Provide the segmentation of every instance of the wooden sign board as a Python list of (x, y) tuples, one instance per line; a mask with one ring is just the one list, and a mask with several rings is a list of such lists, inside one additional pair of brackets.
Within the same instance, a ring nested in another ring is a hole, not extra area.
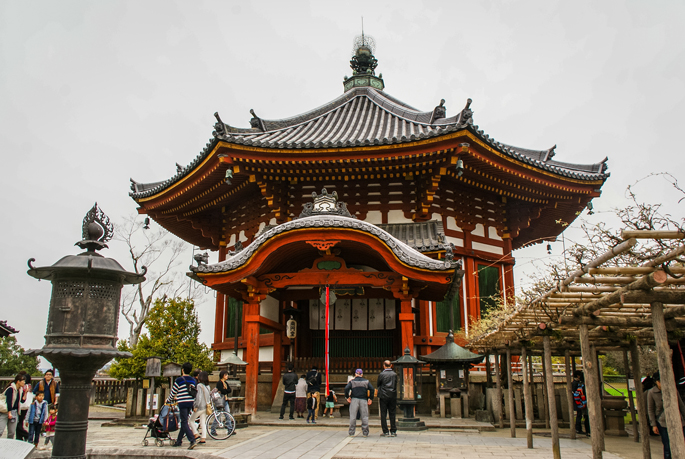
[(147, 359), (145, 377), (157, 377), (161, 375), (161, 359), (157, 357), (151, 357)]
[(174, 363), (168, 363), (162, 367), (162, 376), (166, 377), (170, 377), (181, 376), (181, 365)]

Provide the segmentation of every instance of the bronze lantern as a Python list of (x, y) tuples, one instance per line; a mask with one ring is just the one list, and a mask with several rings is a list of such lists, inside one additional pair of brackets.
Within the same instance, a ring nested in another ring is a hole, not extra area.
[(412, 431), (427, 430), (425, 423), (416, 416), (416, 407), (417, 403), (421, 398), (422, 362), (411, 355), (409, 348), (405, 348), (403, 356), (392, 362), (398, 375), (397, 403), (402, 409), (404, 413), (404, 418), (397, 420), (397, 426), (398, 430)]
[(106, 242), (113, 237), (113, 227), (108, 218), (98, 207), (97, 202), (84, 218), (82, 226), (82, 240), (75, 244), (86, 251), (77, 255), (67, 255), (51, 266), (45, 267), (33, 267), (34, 258), (29, 259), (29, 275), (40, 280), (49, 280), (52, 284), (52, 293), (49, 309), (45, 344), (42, 349), (28, 350), (26, 354), (36, 356), (41, 355), (51, 362), (59, 371), (61, 390), (52, 457), (86, 458), (85, 453), (89, 403), (92, 379), (98, 369), (115, 357), (131, 357), (130, 353), (116, 350), (121, 288), (126, 284), (136, 284), (145, 280), (144, 274), (128, 272), (115, 260), (105, 257), (95, 252), (107, 247)]

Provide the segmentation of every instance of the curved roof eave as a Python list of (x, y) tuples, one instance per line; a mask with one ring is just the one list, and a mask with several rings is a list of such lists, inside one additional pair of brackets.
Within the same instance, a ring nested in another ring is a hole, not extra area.
[(353, 218), (335, 215), (317, 215), (293, 220), (274, 227), (266, 231), (254, 239), (249, 245), (239, 252), (231, 254), (225, 261), (210, 265), (191, 266), (190, 270), (195, 274), (209, 274), (233, 271), (247, 265), (254, 254), (269, 240), (287, 232), (309, 228), (318, 229), (350, 229), (364, 232), (380, 240), (390, 250), (400, 263), (414, 269), (443, 272), (447, 272), (455, 269), (456, 263), (444, 260), (440, 261), (429, 258), (401, 241), (382, 229), (370, 223)]

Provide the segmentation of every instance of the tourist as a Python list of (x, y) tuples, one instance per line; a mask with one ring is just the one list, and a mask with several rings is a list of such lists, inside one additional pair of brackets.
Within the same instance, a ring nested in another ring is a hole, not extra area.
[(318, 371), (317, 367), (313, 366), (311, 370), (306, 374), (306, 379), (308, 386), (308, 392), (312, 394), (316, 399), (315, 419), (318, 418), (318, 414), (320, 401), (320, 388), (322, 381), (321, 375)]
[(224, 409), (226, 412), (230, 412), (229, 403), (229, 398), (232, 394), (232, 390), (230, 386), (227, 382), (229, 378), (229, 372), (223, 369), (220, 373), (220, 378), (216, 385), (217, 391), (223, 396), (224, 400)]
[(180, 413), (181, 427), (176, 441), (171, 445), (177, 447), (182, 446), (183, 437), (186, 436), (190, 443), (189, 449), (194, 449), (197, 444), (192, 430), (189, 425), (189, 418), (194, 406), (195, 397), (197, 394), (197, 388), (195, 379), (189, 376), (193, 369), (191, 364), (187, 362), (182, 365), (182, 376), (176, 379), (172, 387), (171, 392), (166, 402), (168, 404), (176, 400)]
[[(381, 436), (386, 436), (396, 437), (396, 417), (397, 395), (397, 375), (392, 368), (392, 363), (388, 360), (384, 360), (384, 369), (379, 375), (377, 381), (377, 387), (376, 392), (379, 399), (382, 432)], [(388, 414), (390, 421), (390, 429), (388, 429), (387, 420)]]
[(311, 423), (316, 424), (316, 414), (315, 414), (317, 407), (317, 399), (315, 398), (313, 393), (310, 392), (307, 394), (306, 405), (308, 411), (308, 415), (306, 419), (306, 423), (310, 423), (311, 418)]
[(349, 430), (348, 432), (350, 436), (355, 436), (357, 413), (361, 413), (362, 431), (364, 437), (368, 437), (369, 431), (368, 421), (369, 419), (369, 411), (368, 406), (372, 403), (374, 395), (374, 389), (370, 382), (362, 377), (363, 373), (362, 369), (355, 370), (355, 378), (349, 381), (344, 390), (345, 396), (349, 404), (350, 418)]
[[(664, 459), (671, 459), (670, 442), (666, 424), (666, 418), (663, 403), (659, 370), (653, 374), (652, 379), (654, 380), (655, 386), (648, 392), (648, 411), (650, 424), (654, 433), (660, 435), (662, 440), (664, 455)], [(680, 414), (681, 426), (685, 436), (685, 403), (676, 390), (676, 394), (678, 401), (678, 405)]]
[(45, 440), (44, 444), (46, 448), (48, 444), (54, 445), (55, 427), (57, 419), (57, 409), (55, 405), (49, 405), (49, 415), (44, 423), (45, 431)]
[(304, 413), (306, 409), (307, 385), (304, 373), (300, 377), (297, 383), (296, 388), (295, 409), (298, 418), (304, 418)]
[(44, 377), (33, 389), (33, 393), (35, 394), (39, 391), (44, 392), (44, 398), (48, 405), (57, 405), (57, 399), (59, 396), (59, 385), (54, 379), (54, 369), (49, 369), (45, 371)]
[(39, 447), (39, 443), (42, 425), (45, 423), (48, 417), (48, 405), (44, 398), (44, 392), (39, 392), (35, 394), (35, 398), (31, 406), (28, 414), (29, 430), (29, 436), (28, 441), (39, 449), (43, 449), (43, 447)]
[[(200, 445), (206, 443), (206, 422), (208, 405), (212, 404), (210, 395), (208, 373), (203, 371), (200, 371), (197, 376), (197, 396), (194, 403), (194, 410), (189, 419), (189, 424), (194, 435), (195, 441), (199, 441)], [(195, 424), (195, 420), (200, 418), (199, 427), (201, 430), (201, 435), (198, 431), (198, 429)]]
[(288, 362), (285, 375), (283, 375), (282, 380), (284, 387), (283, 401), (281, 406), (279, 419), (283, 421), (286, 406), (289, 402), (290, 406), (289, 419), (294, 420), (294, 413), (296, 393), (297, 376), (293, 371), (293, 364)]
[(576, 433), (579, 434), (583, 434), (582, 429), (581, 418), (584, 418), (585, 432), (585, 436), (590, 436), (590, 431), (586, 391), (584, 383), (584, 376), (582, 371), (578, 370), (573, 373), (574, 379), (572, 385), (572, 393), (574, 401), (574, 409), (576, 413), (575, 425)]
[(7, 409), (7, 413), (0, 413), (0, 438), (4, 432), (6, 427), (8, 431), (7, 438), (14, 439), (17, 427), (18, 414), (21, 398), (22, 389), (25, 383), (25, 375), (19, 373), (14, 379), (4, 392), (4, 396), (6, 401)]
[(25, 383), (21, 390), (21, 394), (17, 427), (16, 432), (16, 439), (22, 441), (28, 441), (29, 435), (29, 424), (26, 420), (26, 416), (32, 404), (34, 395), (31, 390), (31, 376), (26, 371), (22, 371), (18, 374), (23, 374), (25, 377)]
[(328, 410), (330, 410), (329, 413), (329, 417), (333, 419), (333, 413), (335, 405), (336, 401), (337, 403), (337, 398), (334, 391), (330, 390), (327, 395), (325, 408), (323, 413), (323, 417), (325, 417)]

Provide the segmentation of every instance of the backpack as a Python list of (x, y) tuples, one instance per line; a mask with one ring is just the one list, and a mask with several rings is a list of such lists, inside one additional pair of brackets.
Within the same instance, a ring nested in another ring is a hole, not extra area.
[(317, 384), (317, 379), (318, 371), (308, 378), (307, 383), (309, 386), (313, 386)]
[(573, 392), (573, 396), (576, 408), (579, 409), (583, 409), (586, 407), (587, 403), (586, 397), (584, 391), (584, 384), (581, 383)]
[(197, 397), (198, 391), (197, 386), (194, 384), (188, 381), (184, 378), (185, 383), (188, 394), (194, 399)]

